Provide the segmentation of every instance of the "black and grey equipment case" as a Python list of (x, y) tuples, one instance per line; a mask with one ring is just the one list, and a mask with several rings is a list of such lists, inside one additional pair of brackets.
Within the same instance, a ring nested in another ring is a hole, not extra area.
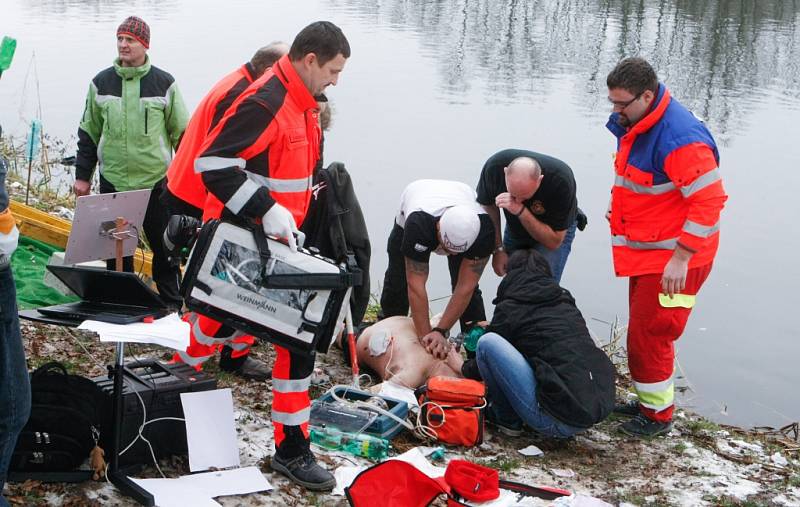
[(279, 240), (265, 236), (260, 225), (244, 226), (217, 220), (210, 220), (203, 226), (189, 258), (181, 289), (186, 305), (190, 310), (214, 319), (237, 330), (300, 353), (327, 352), (333, 338), (342, 328), (352, 287), (360, 283), (361, 271), (350, 271), (344, 266), (302, 248), (295, 252)]

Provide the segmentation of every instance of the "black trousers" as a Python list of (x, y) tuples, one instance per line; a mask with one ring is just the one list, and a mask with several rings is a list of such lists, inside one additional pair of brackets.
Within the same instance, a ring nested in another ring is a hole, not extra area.
[[(409, 305), (405, 265), (405, 259), (401, 251), (404, 230), (395, 223), (387, 242), (388, 265), (384, 278), (383, 288), (380, 301), (381, 307), (381, 317), (400, 316), (407, 316), (409, 311)], [(466, 329), (469, 324), (486, 319), (485, 311), (480, 288), (476, 286), (469, 303), (459, 320), (462, 329)], [(449, 255), (447, 259), (451, 282), (451, 289), (454, 289), (457, 283), (459, 270), (464, 257), (463, 255)]]
[[(182, 307), (182, 299), (179, 292), (180, 271), (178, 267), (170, 265), (163, 243), (163, 232), (166, 228), (169, 218), (168, 210), (158, 201), (166, 180), (162, 178), (154, 186), (149, 199), (142, 228), (145, 236), (153, 253), (152, 267), (153, 279), (156, 284), (160, 296), (169, 306)], [(100, 193), (111, 193), (116, 192), (115, 187), (100, 174), (99, 185)], [(139, 271), (140, 267), (134, 268), (133, 256), (123, 257), (123, 270), (129, 272)], [(112, 270), (116, 268), (114, 259), (106, 259), (107, 269)]]

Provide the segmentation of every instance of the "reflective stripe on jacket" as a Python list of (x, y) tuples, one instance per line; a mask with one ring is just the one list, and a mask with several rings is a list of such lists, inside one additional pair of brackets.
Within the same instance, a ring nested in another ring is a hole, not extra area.
[(230, 212), (243, 218), (258, 219), (277, 201), (292, 213), (298, 226), (302, 224), (308, 209), (311, 196), (313, 170), (318, 159), (321, 134), (318, 117), (317, 103), (293, 68), (288, 56), (284, 56), (268, 71), (241, 94), (206, 140), (195, 163), (195, 171), (202, 174), (203, 181), (209, 192), (204, 209), (204, 219), (221, 216), (223, 206)]
[(611, 231), (615, 273), (620, 277), (662, 272), (678, 244), (693, 252), (688, 268), (704, 265), (712, 262), (718, 246), (720, 213), (726, 199), (718, 167), (719, 153), (710, 132), (693, 114), (672, 98), (663, 84), (659, 84), (655, 105), (645, 117), (628, 129), (617, 124), (618, 113), (612, 114), (606, 127), (619, 139), (615, 162), (615, 180), (612, 192)]
[(197, 208), (202, 208), (205, 202), (207, 193), (200, 174), (194, 171), (194, 162), (206, 138), (238, 96), (254, 81), (254, 70), (248, 62), (220, 80), (199, 103), (191, 118), (184, 134), (179, 148), (167, 172), (167, 187), (174, 196)]
[(90, 181), (96, 164), (105, 179), (119, 191), (150, 188), (163, 177), (188, 121), (188, 114), (174, 78), (168, 73), (150, 64), (150, 60), (148, 56), (141, 67), (122, 67), (117, 59), (113, 66), (98, 73), (91, 82), (78, 132), (78, 151), (76, 159), (76, 179)]

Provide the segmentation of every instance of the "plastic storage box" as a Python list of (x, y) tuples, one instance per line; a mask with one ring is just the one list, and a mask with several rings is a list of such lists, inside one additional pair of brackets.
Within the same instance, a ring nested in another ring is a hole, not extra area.
[[(404, 401), (351, 388), (338, 387), (335, 392), (338, 397), (348, 400), (365, 401), (370, 398), (379, 397), (386, 401), (390, 413), (403, 420), (408, 416), (408, 404)], [(326, 407), (337, 401), (330, 390), (312, 403), (310, 422), (312, 426), (336, 426), (335, 419)], [(395, 420), (383, 414), (378, 414), (377, 418), (366, 428), (365, 433), (389, 440), (398, 435), (405, 427)]]

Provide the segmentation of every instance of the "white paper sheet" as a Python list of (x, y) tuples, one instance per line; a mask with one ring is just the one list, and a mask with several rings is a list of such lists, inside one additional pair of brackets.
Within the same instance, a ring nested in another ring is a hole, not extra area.
[(331, 494), (334, 496), (344, 496), (344, 488), (350, 486), (355, 479), (357, 475), (368, 468), (367, 466), (360, 466), (344, 465), (335, 469), (334, 474), (336, 485)]
[(206, 492), (211, 497), (238, 495), (262, 491), (268, 491), (274, 489), (257, 467), (252, 466), (229, 470), (209, 472), (184, 476), (180, 478), (185, 482), (192, 483), (192, 487)]
[(417, 447), (411, 449), (400, 455), (390, 459), (395, 459), (409, 463), (428, 476), (435, 479), (444, 476), (446, 468), (436, 466), (431, 464), (420, 449)]
[(380, 384), (380, 389), (379, 394), (383, 395), (403, 401), (405, 401), (409, 404), (409, 408), (419, 408), (418, 401), (414, 394), (413, 390), (409, 388), (390, 381), (386, 381)]
[(186, 483), (181, 482), (181, 478), (175, 479), (138, 479), (132, 478), (132, 480), (153, 495), (156, 507), (184, 507), (190, 505), (193, 507), (221, 507), (221, 505), (210, 497), (199, 491), (192, 491)]
[(190, 327), (188, 323), (181, 320), (175, 312), (151, 323), (115, 324), (91, 320), (84, 321), (77, 328), (96, 332), (100, 337), (100, 342), (121, 342), (154, 344), (177, 350), (185, 350), (189, 344), (189, 335)]
[(213, 467), (221, 469), (240, 466), (238, 447), (234, 422), (232, 394), (230, 389), (219, 389), (192, 393), (180, 393), (185, 417), (189, 460), (189, 464), (191, 472), (206, 470)]
[(216, 507), (221, 505), (212, 498), (221, 496), (240, 495), (262, 491), (269, 491), (274, 489), (257, 467), (248, 467), (230, 470), (210, 472), (183, 476), (175, 479), (132, 479), (138, 484), (154, 495), (158, 507), (184, 507), (189, 505), (203, 507)]

